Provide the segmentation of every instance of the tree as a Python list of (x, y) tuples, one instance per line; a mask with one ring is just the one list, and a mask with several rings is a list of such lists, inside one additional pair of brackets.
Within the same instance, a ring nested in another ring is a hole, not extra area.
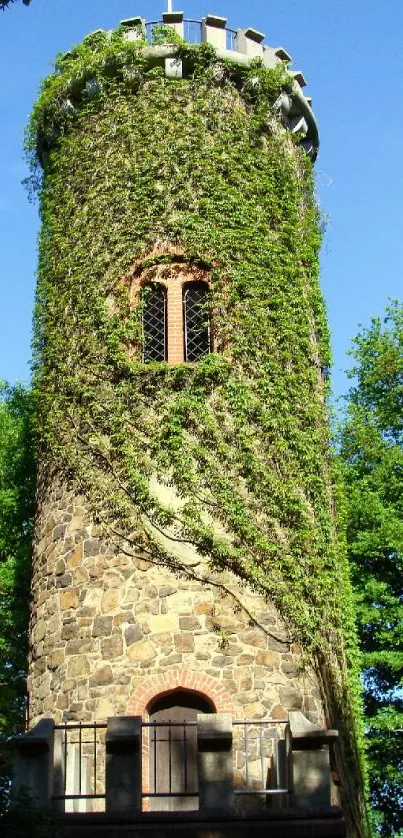
[(4, 745), (7, 737), (21, 729), (25, 704), (26, 684), (27, 634), (29, 595), (30, 567), (35, 499), (35, 470), (32, 425), (32, 395), (20, 385), (11, 387), (0, 382), (0, 747), (0, 797), (7, 787), (8, 757)]
[[(0, 9), (4, 10), (7, 7), (12, 3), (16, 1), (14, 0), (0, 0)], [(30, 5), (31, 1), (32, 0), (22, 0), (23, 4), (26, 6)]]
[(403, 305), (394, 301), (386, 310), (384, 318), (373, 318), (368, 329), (362, 329), (354, 341), (351, 354), (356, 362), (349, 376), (355, 381), (349, 392), (342, 437), (341, 453), (344, 464), (347, 493), (347, 541), (356, 599), (358, 621), (363, 657), (364, 702), (368, 728), (368, 749), (372, 801), (379, 835), (403, 835), (403, 524)]

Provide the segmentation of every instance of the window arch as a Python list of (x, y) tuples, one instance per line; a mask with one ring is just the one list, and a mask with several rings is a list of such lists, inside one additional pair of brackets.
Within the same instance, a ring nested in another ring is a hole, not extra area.
[(211, 351), (211, 341), (209, 315), (207, 307), (208, 301), (208, 286), (205, 282), (199, 281), (186, 283), (183, 288), (183, 324), (184, 346), (184, 360), (187, 362), (194, 362), (199, 360)]
[(161, 361), (166, 361), (168, 356), (167, 345), (167, 296), (166, 289), (161, 283), (148, 283), (142, 286), (142, 359), (144, 362)]

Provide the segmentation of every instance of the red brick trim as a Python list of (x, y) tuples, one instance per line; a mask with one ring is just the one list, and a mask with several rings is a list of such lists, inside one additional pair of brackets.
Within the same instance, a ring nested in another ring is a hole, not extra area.
[(127, 715), (136, 715), (141, 716), (146, 720), (148, 713), (148, 707), (153, 699), (164, 696), (177, 689), (182, 688), (199, 694), (208, 698), (212, 703), (216, 713), (228, 713), (234, 716), (236, 715), (231, 696), (218, 680), (209, 675), (185, 669), (174, 669), (165, 673), (145, 678), (143, 683), (138, 688), (130, 700), (127, 711)]
[[(194, 282), (202, 282), (209, 288), (209, 273), (206, 267), (202, 267), (198, 264), (190, 262), (179, 247), (161, 245), (155, 248), (142, 259), (136, 262), (129, 276), (125, 281), (130, 285), (130, 296), (132, 305), (137, 306), (139, 302), (142, 286), (149, 283), (155, 283), (165, 287), (167, 295), (167, 360), (169, 365), (176, 365), (184, 362), (184, 333), (183, 310), (183, 293), (185, 286)], [(167, 257), (171, 257), (169, 262), (159, 261)], [(151, 265), (146, 263), (152, 261)]]
[[(235, 717), (235, 713), (231, 696), (218, 680), (206, 674), (184, 669), (175, 669), (167, 672), (146, 678), (138, 688), (130, 701), (126, 715), (134, 715), (141, 716), (144, 722), (148, 720), (148, 708), (153, 699), (169, 694), (179, 688), (196, 693), (208, 698), (212, 704), (216, 713), (229, 713)], [(142, 790), (144, 795), (142, 807), (142, 811), (149, 811), (149, 801), (146, 795), (149, 790), (149, 751), (150, 747), (148, 731), (142, 738)]]

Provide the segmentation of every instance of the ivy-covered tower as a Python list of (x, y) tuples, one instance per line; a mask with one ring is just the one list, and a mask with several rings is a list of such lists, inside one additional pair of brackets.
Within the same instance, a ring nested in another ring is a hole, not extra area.
[[(57, 724), (102, 722), (113, 717), (159, 718), (164, 709), (226, 714), (237, 720), (285, 720), (301, 711), (315, 729), (334, 728), (341, 732), (333, 763), (357, 823), (360, 788), (348, 671), (353, 644), (349, 586), (335, 524), (334, 487), (326, 414), (326, 370), (329, 363), (328, 330), (318, 279), (319, 221), (310, 172), (319, 146), (316, 125), (301, 73), (289, 71), (285, 49), (263, 45), (264, 35), (253, 29), (228, 30), (225, 19), (210, 15), (200, 22), (184, 21), (182, 13), (166, 13), (162, 25), (150, 26), (139, 17), (124, 21), (112, 32), (96, 31), (56, 62), (55, 73), (46, 80), (33, 113), (28, 143), (36, 176), (40, 170), (42, 227), (35, 332), (40, 468), (33, 577), (29, 687), (31, 724), (51, 716)], [(243, 756), (235, 761), (235, 783), (242, 786)]]

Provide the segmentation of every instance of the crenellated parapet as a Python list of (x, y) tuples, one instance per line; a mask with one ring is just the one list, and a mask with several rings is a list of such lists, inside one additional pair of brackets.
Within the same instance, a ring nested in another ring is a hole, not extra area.
[[(261, 61), (264, 67), (271, 69), (286, 62), (290, 79), (290, 87), (278, 98), (277, 107), (287, 131), (298, 135), (308, 154), (315, 160), (319, 145), (318, 129), (312, 109), (312, 100), (304, 95), (303, 89), (306, 85), (306, 81), (301, 70), (290, 70), (288, 66), (292, 60), (290, 54), (281, 46), (271, 46), (264, 43), (265, 34), (251, 27), (232, 29), (227, 27), (227, 18), (210, 14), (200, 20), (185, 19), (183, 11), (163, 13), (161, 21), (148, 22), (139, 16), (120, 21), (122, 26), (127, 28), (127, 40), (135, 40), (142, 37), (152, 43), (154, 26), (163, 25), (171, 27), (179, 38), (191, 43), (207, 43), (215, 48), (218, 58), (246, 65), (257, 59)], [(173, 45), (173, 54), (166, 58), (166, 76), (183, 77), (183, 67), (181, 61), (171, 61), (177, 51)], [(161, 50), (151, 47), (159, 55)]]
[[(133, 64), (131, 51), (141, 49), (144, 68), (159, 68), (171, 79), (186, 79), (194, 74), (194, 61), (187, 46), (209, 45), (214, 51), (218, 83), (225, 67), (231, 67), (231, 80), (237, 85), (237, 74), (242, 88), (244, 75), (241, 70), (254, 66), (254, 62), (261, 62), (261, 66), (269, 71), (284, 67), (285, 71), (282, 89), (276, 101), (270, 103), (278, 114), (285, 130), (295, 135), (310, 157), (315, 160), (319, 146), (318, 130), (310, 99), (304, 95), (305, 80), (301, 71), (294, 71), (289, 68), (291, 57), (282, 46), (271, 46), (264, 43), (265, 34), (250, 27), (235, 30), (228, 28), (226, 18), (210, 14), (200, 20), (185, 19), (182, 12), (166, 12), (159, 21), (147, 21), (138, 15), (121, 21), (118, 30), (96, 30), (83, 41), (93, 52), (94, 62), (80, 70), (76, 58), (75, 48), (61, 56), (56, 66), (57, 88), (52, 81), (51, 91), (37, 124), (37, 150), (40, 161), (45, 162), (47, 153), (59, 135), (64, 133), (80, 106), (102, 94), (105, 84), (114, 75), (134, 92), (139, 88), (141, 72)], [(116, 35), (127, 49), (116, 48)], [(101, 57), (97, 47), (106, 48), (105, 57)]]

